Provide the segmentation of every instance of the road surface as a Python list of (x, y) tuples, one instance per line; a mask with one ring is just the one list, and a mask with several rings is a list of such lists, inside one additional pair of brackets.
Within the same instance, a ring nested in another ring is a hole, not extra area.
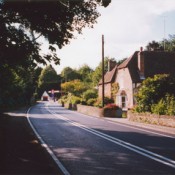
[(60, 161), (62, 167), (66, 170), (65, 174), (68, 173), (72, 175), (175, 175), (175, 136), (162, 133), (156, 131), (143, 129), (109, 121), (102, 118), (98, 118), (84, 115), (77, 112), (71, 111), (64, 108), (55, 103), (47, 102), (41, 102), (28, 110), (28, 119), (43, 142), (47, 145), (49, 150), (54, 154), (54, 157)]

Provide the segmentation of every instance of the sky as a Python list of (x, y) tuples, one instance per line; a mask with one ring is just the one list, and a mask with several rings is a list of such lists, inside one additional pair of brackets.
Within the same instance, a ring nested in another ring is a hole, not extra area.
[(89, 65), (93, 70), (98, 66), (101, 61), (102, 57), (102, 35), (104, 35), (104, 39), (105, 43), (104, 48), (104, 53), (105, 57), (114, 58), (117, 60), (130, 57), (133, 53), (141, 47), (145, 48), (148, 43), (154, 40), (157, 41), (161, 41), (165, 38), (168, 39), (170, 34), (172, 35), (175, 34), (175, 0), (113, 0), (107, 8), (101, 7), (97, 9), (101, 15), (97, 20), (97, 24), (94, 24), (94, 28), (90, 29), (86, 27), (81, 35), (76, 34), (76, 39), (72, 39), (69, 45), (64, 46), (63, 48), (57, 51), (57, 54), (60, 59), (60, 65), (53, 65), (58, 74), (66, 67), (70, 67), (74, 69), (78, 69), (80, 67), (85, 64)]

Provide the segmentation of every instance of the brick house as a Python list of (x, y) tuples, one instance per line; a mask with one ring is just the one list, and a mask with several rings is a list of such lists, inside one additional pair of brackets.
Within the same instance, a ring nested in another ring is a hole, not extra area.
[[(140, 51), (136, 51), (132, 56), (127, 59), (117, 67), (115, 67), (115, 71), (113, 70), (110, 72), (115, 72), (115, 75), (112, 76), (115, 77), (114, 83), (116, 81), (119, 85), (119, 90), (116, 96), (116, 104), (117, 104), (125, 110), (129, 109), (127, 108), (132, 108), (135, 104), (134, 94), (143, 80), (149, 77), (153, 77), (156, 74), (167, 74), (174, 75), (175, 77), (175, 52), (159, 51), (145, 51), (141, 48), (140, 47)], [(105, 95), (109, 94), (109, 92), (108, 91)]]

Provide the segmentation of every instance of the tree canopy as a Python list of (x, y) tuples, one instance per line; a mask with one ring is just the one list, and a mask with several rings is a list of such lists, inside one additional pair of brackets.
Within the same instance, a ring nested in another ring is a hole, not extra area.
[(57, 74), (54, 68), (50, 65), (48, 66), (47, 66), (42, 70), (40, 76), (39, 74), (38, 87), (38, 94), (39, 96), (43, 94), (42, 93), (45, 91), (48, 91), (53, 89), (58, 90), (60, 89), (61, 79), (62, 78), (58, 75)]
[[(72, 39), (74, 30), (80, 33), (84, 27), (92, 27), (96, 20), (99, 14), (96, 7), (101, 5), (105, 7), (109, 4), (111, 0), (49, 0), (42, 0), (44, 1), (36, 0), (18, 0), (14, 1), (10, 0), (0, 0), (0, 45), (1, 51), (0, 56), (0, 60), (2, 64), (16, 65), (17, 64), (23, 65), (23, 66), (31, 64), (38, 63), (46, 64), (46, 60), (50, 61), (54, 60), (55, 64), (59, 64), (59, 59), (55, 53), (56, 49), (55, 45), (61, 48), (65, 45), (69, 43), (70, 39)], [(40, 55), (40, 43), (37, 39), (42, 36), (48, 41), (51, 54), (45, 55), (42, 58)]]

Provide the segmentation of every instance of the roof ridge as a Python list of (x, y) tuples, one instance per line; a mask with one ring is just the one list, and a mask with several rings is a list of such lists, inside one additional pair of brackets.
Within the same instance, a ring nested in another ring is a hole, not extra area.
[(135, 55), (139, 53), (139, 51), (135, 51), (133, 55), (132, 55), (128, 58), (122, 63), (118, 66), (118, 69), (121, 69), (127, 67), (129, 63), (135, 56)]

